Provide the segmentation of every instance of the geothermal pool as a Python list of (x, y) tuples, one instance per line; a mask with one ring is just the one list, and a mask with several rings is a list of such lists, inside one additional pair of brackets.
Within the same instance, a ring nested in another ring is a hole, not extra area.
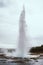
[(35, 60), (33, 59), (27, 63), (17, 63), (5, 62), (7, 63), (0, 62), (0, 65), (43, 65), (43, 59), (39, 59)]

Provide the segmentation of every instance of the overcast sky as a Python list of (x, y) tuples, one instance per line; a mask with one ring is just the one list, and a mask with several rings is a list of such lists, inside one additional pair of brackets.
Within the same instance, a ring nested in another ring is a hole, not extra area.
[[(0, 47), (7, 47), (5, 46), (10, 47), (16, 47), (18, 42), (19, 32), (18, 33), (19, 29), (19, 20), (20, 14), (23, 8), (23, 4), (25, 7), (25, 17), (26, 23), (27, 27), (26, 25), (27, 38), (29, 39), (29, 37), (32, 38), (38, 37), (42, 36), (43, 38), (43, 0), (3, 0), (3, 2), (1, 5), (1, 0), (0, 1)], [(37, 45), (37, 44), (36, 43), (36, 45)]]

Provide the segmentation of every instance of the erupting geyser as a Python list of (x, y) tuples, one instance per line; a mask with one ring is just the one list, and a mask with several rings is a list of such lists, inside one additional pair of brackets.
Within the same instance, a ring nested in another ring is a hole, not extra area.
[(25, 48), (25, 42), (26, 38), (25, 29), (26, 22), (25, 24), (25, 9), (23, 5), (23, 9), (20, 16), (19, 25), (19, 36), (18, 49), (18, 57), (24, 57), (24, 56), (25, 52), (24, 54)]

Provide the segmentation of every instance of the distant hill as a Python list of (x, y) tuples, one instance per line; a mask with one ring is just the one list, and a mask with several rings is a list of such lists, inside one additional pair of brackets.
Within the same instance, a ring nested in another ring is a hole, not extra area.
[(33, 53), (43, 53), (43, 45), (40, 46), (34, 47), (33, 46), (30, 50), (30, 52)]

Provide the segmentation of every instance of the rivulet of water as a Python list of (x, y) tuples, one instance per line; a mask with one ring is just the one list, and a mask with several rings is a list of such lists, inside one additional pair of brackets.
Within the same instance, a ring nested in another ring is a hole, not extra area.
[(0, 62), (0, 65), (43, 65), (43, 59), (37, 59), (37, 61), (35, 60), (30, 61), (27, 63), (17, 63), (5, 62), (7, 63)]

